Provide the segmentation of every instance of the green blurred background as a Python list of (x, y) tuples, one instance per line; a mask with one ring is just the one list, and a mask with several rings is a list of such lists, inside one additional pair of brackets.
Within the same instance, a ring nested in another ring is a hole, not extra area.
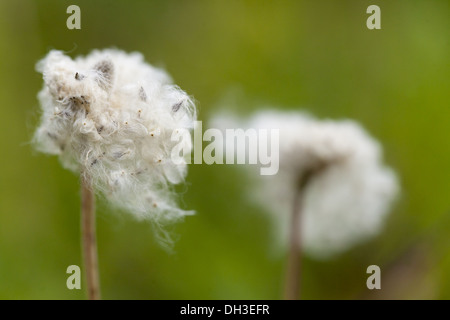
[[(41, 75), (34, 71), (35, 63), (51, 49), (66, 50), (73, 57), (96, 48), (112, 47), (142, 52), (149, 63), (165, 67), (177, 83), (199, 102), (199, 119), (206, 121), (231, 96), (237, 103), (229, 107), (246, 115), (265, 105), (307, 110), (321, 117), (356, 119), (384, 144), (386, 163), (397, 170), (402, 186), (402, 194), (391, 213), (383, 232), (380, 236), (328, 261), (316, 261), (304, 256), (302, 297), (306, 299), (407, 298), (450, 299), (450, 149), (449, 145), (450, 51), (450, 1), (381, 1), (126, 1), (0, 0), (0, 169), (0, 299), (85, 299), (85, 290), (68, 290), (66, 268), (73, 264), (82, 265), (79, 235), (79, 182), (77, 176), (61, 168), (57, 158), (38, 154), (29, 143), (40, 116), (36, 95), (42, 85)], [(167, 254), (154, 239), (151, 227), (128, 216), (111, 213), (105, 203), (98, 203), (98, 240), (102, 292), (105, 299), (278, 299), (282, 297), (285, 253), (273, 251), (272, 228), (267, 216), (244, 196), (250, 186), (234, 165), (191, 165), (186, 186), (181, 187), (183, 206), (198, 213), (173, 227), (177, 239), (173, 254)], [(382, 290), (373, 293), (366, 288), (366, 267), (372, 264), (380, 265), (382, 272)], [(366, 7), (375, 3), (381, 7), (382, 29), (370, 31), (366, 26)], [(68, 30), (66, 9), (72, 3), (81, 7), (81, 30)]]

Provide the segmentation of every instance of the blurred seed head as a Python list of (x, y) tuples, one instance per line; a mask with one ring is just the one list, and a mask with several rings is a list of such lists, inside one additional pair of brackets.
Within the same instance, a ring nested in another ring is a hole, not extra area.
[(325, 258), (346, 250), (358, 242), (371, 238), (380, 232), (391, 205), (400, 190), (395, 172), (383, 165), (381, 146), (357, 123), (349, 120), (339, 121), (326, 120), (322, 121), (302, 113), (294, 112), (260, 111), (245, 123), (229, 116), (221, 116), (212, 121), (215, 126), (239, 127), (259, 129), (279, 129), (279, 156), (280, 166), (278, 174), (271, 176), (254, 175), (255, 185), (250, 196), (271, 213), (279, 226), (281, 242), (286, 243), (289, 223), (295, 197), (301, 190), (303, 195), (302, 217), (301, 222), (302, 245), (306, 253), (317, 258)]

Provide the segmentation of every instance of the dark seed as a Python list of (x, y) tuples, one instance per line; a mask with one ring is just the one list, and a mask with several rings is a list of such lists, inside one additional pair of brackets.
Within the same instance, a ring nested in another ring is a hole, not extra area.
[(83, 106), (87, 115), (90, 111), (90, 104), (84, 95), (77, 97), (73, 96), (69, 98), (70, 102), (71, 102), (71, 106), (74, 111), (82, 106)]
[(84, 79), (85, 76), (81, 74), (78, 73), (78, 71), (75, 75), (75, 79), (80, 81)]
[(114, 153), (113, 154), (114, 158), (118, 159), (122, 157), (125, 153), (126, 152), (116, 152)]
[(53, 140), (57, 140), (57, 136), (53, 133), (49, 132), (47, 132), (48, 137), (52, 139)]
[(183, 101), (179, 102), (176, 104), (172, 106), (172, 110), (173, 112), (177, 112), (179, 110), (183, 103)]
[(139, 96), (141, 100), (145, 102), (146, 100), (147, 102), (147, 96), (145, 91), (143, 87), (141, 86), (139, 90)]
[(112, 85), (112, 81), (113, 77), (114, 67), (111, 61), (107, 60), (102, 60), (95, 65), (94, 68), (96, 70), (100, 73), (102, 77), (98, 79), (98, 82), (101, 87), (105, 90), (106, 90), (110, 89)]
[(97, 129), (98, 134), (99, 134), (103, 131), (104, 127), (103, 125), (98, 128)]

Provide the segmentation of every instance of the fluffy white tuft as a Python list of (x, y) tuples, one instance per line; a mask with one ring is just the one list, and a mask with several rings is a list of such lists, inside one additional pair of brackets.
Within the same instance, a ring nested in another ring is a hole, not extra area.
[[(318, 258), (325, 258), (343, 251), (360, 241), (367, 239), (379, 233), (389, 208), (399, 191), (398, 181), (394, 172), (382, 165), (382, 152), (380, 144), (371, 137), (355, 121), (320, 121), (306, 114), (295, 112), (262, 111), (256, 114), (244, 127), (248, 128), (280, 129), (279, 152), (280, 168), (278, 174), (271, 176), (260, 176), (255, 198), (274, 214), (283, 231), (280, 234), (285, 242), (295, 195), (298, 189), (299, 179), (312, 170), (316, 170), (305, 187), (301, 223), (302, 245), (307, 253)], [(221, 119), (229, 126), (233, 119)]]
[(170, 153), (176, 142), (171, 141), (172, 131), (182, 129), (192, 130), (196, 116), (195, 106), (187, 94), (172, 83), (171, 79), (167, 73), (144, 62), (143, 56), (138, 53), (128, 54), (118, 50), (94, 51), (86, 57), (79, 57), (74, 60), (66, 56), (60, 51), (52, 51), (37, 64), (37, 70), (43, 74), (44, 85), (38, 96), (42, 110), (41, 122), (34, 136), (34, 142), (40, 151), (50, 154), (58, 155), (64, 167), (76, 172), (89, 176), (92, 180), (92, 185), (114, 206), (134, 214), (138, 219), (146, 219), (158, 223), (168, 222), (193, 212), (180, 210), (174, 199), (171, 185), (183, 182), (187, 173), (187, 163), (175, 164), (171, 161)]

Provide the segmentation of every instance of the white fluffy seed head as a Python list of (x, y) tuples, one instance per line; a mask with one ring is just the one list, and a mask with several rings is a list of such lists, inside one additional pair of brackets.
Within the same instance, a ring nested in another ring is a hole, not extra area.
[(37, 64), (37, 70), (43, 74), (44, 85), (38, 96), (42, 110), (41, 122), (34, 136), (34, 141), (38, 149), (45, 153), (58, 155), (64, 167), (76, 172), (89, 176), (96, 191), (98, 191), (114, 206), (134, 214), (138, 219), (147, 219), (158, 224), (172, 221), (191, 212), (178, 209), (170, 185), (183, 182), (187, 172), (187, 166), (185, 162), (174, 164), (171, 160), (171, 149), (177, 142), (171, 141), (172, 131), (179, 129), (193, 129), (196, 114), (195, 105), (188, 95), (172, 83), (171, 79), (165, 71), (153, 67), (145, 62), (141, 54), (135, 53), (128, 54), (118, 50), (110, 50), (94, 51), (86, 57), (79, 57), (74, 60), (66, 56), (60, 51), (52, 51)]
[(391, 204), (398, 193), (399, 189), (397, 178), (394, 172), (382, 164), (382, 152), (380, 144), (366, 133), (356, 122), (348, 120), (342, 121), (320, 121), (303, 113), (289, 112), (261, 111), (245, 124), (245, 128), (266, 129), (279, 129), (279, 156), (280, 166), (278, 174), (271, 176), (259, 176), (254, 198), (272, 213), (281, 230), (280, 234), (285, 244), (295, 197), (298, 192), (299, 179), (309, 172), (313, 172), (304, 188), (301, 224), (302, 245), (306, 253), (317, 258), (325, 258), (346, 250), (356, 243), (376, 235), (380, 231)]

